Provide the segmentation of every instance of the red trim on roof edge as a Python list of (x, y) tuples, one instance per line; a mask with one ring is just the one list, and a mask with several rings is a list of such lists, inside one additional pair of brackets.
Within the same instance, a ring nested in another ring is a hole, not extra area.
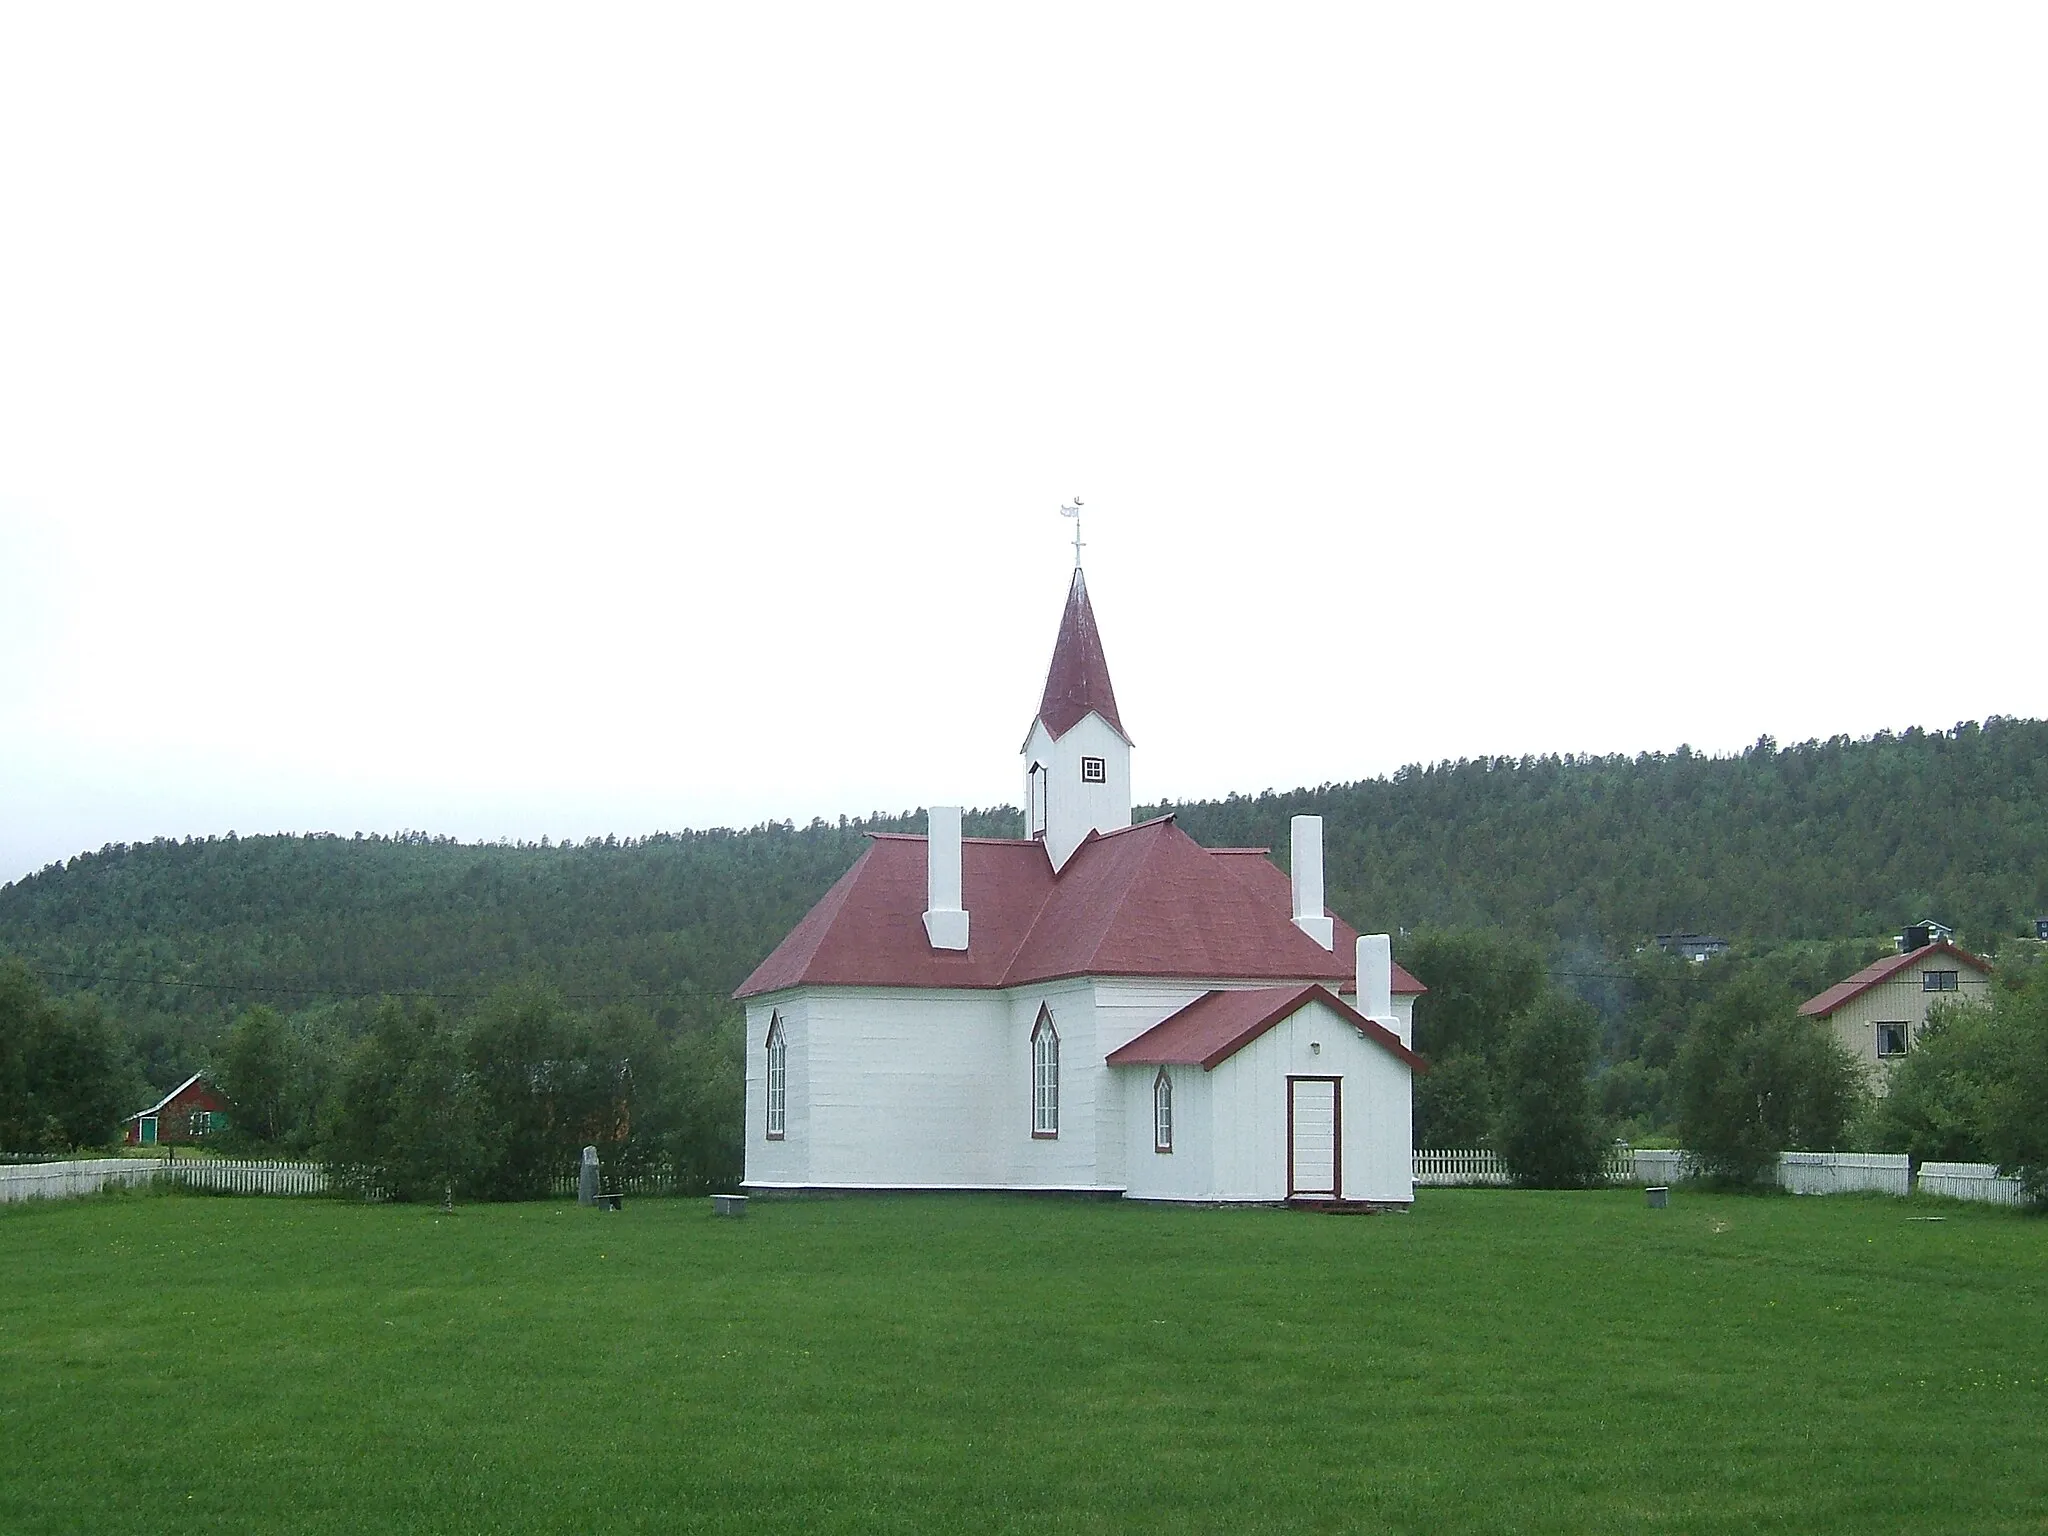
[(1988, 961), (1944, 939), (1907, 954), (1884, 958), (1803, 1003), (1798, 1010), (1802, 1016), (1826, 1018), (1860, 995), (1932, 955), (1944, 954), (1957, 958), (1989, 977), (1994, 967)]
[[(1107, 1056), (1108, 1066), (1198, 1064), (1209, 1072), (1279, 1023), (1294, 1015), (1311, 1002), (1322, 1002), (1360, 1032), (1417, 1071), (1428, 1073), (1429, 1063), (1383, 1026), (1363, 1015), (1318, 983), (1298, 988), (1211, 990)], [(1194, 1062), (1165, 1058), (1160, 1050), (1146, 1048), (1145, 1042), (1163, 1031), (1173, 1035), (1170, 1025), (1217, 999), (1239, 999), (1282, 993), (1272, 1005)]]

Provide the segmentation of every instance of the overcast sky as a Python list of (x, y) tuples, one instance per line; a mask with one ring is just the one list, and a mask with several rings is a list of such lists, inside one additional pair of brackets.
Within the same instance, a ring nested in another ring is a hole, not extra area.
[(1629, 4), (1418, 7), (12, 7), (0, 14), (0, 881), (109, 840), (308, 828), (558, 839), (1019, 797), (1019, 762), (1073, 561), (1058, 503), (1085, 497), (1086, 566), (1145, 801), (1356, 779), (1447, 756), (1706, 748), (2048, 712), (2041, 637), (2048, 410), (2048, 8)]

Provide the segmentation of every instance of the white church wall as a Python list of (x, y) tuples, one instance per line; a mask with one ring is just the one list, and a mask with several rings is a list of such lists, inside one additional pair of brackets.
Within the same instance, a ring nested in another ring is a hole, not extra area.
[[(1008, 1040), (999, 1077), (1004, 1101), (1001, 1113), (1002, 1143), (1010, 1154), (1005, 1181), (1012, 1188), (1122, 1188), (1122, 1104), (1112, 1091), (1091, 983), (1084, 979), (1023, 989), (1008, 994)], [(1050, 1011), (1060, 1042), (1060, 1107), (1058, 1136), (1043, 1138), (1032, 1135), (1031, 1038), (1042, 1005)]]
[(1324, 1005), (1312, 1002), (1222, 1063), (1212, 1072), (1216, 1196), (1221, 1199), (1271, 1201), (1287, 1197), (1287, 1081), (1290, 1076), (1334, 1077), (1340, 1080), (1342, 1195), (1349, 1200), (1412, 1201), (1412, 1130), (1408, 1110), (1409, 1083), (1406, 1066)]
[(812, 1008), (809, 1182), (858, 1187), (940, 1185), (984, 1186), (1002, 1183), (1003, 1162), (993, 1112), (1003, 1011), (993, 993), (834, 988), (815, 997)]
[[(1088, 982), (1078, 981), (1024, 991), (821, 988), (788, 993), (749, 1008), (747, 1184), (764, 1188), (856, 1188), (1121, 1189), (1120, 1177), (1104, 1172), (1123, 1163), (1121, 1103), (1103, 1104), (1107, 1080)], [(1050, 1008), (1062, 1042), (1059, 1137), (1032, 1137), (1030, 1036), (1041, 1002)], [(788, 1127), (786, 1140), (770, 1142), (766, 1137), (766, 1029), (779, 1007), (788, 1044)], [(1103, 1137), (1116, 1139), (1112, 1157), (1103, 1158)]]
[[(810, 1078), (807, 1057), (810, 1031), (808, 1002), (800, 994), (771, 1003), (749, 1003), (746, 1015), (747, 1044), (745, 1074), (746, 1134), (745, 1181), (802, 1184), (808, 1177)], [(773, 1018), (780, 1014), (785, 1045), (785, 1136), (772, 1141), (767, 1135), (767, 1039)]]
[(1154, 1114), (1154, 1087), (1160, 1067), (1138, 1066), (1111, 1069), (1123, 1090), (1127, 1195), (1134, 1199), (1197, 1201), (1217, 1198), (1214, 1171), (1214, 1153), (1212, 1075), (1197, 1065), (1176, 1065), (1165, 1068), (1172, 1085), (1173, 1146), (1167, 1153), (1157, 1150)]

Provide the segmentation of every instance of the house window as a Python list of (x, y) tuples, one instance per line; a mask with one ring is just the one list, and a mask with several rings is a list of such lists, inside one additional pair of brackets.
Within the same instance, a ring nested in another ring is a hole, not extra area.
[(1057, 1138), (1059, 1131), (1059, 1039), (1050, 1012), (1042, 1006), (1031, 1039), (1032, 1083), (1032, 1133), (1035, 1139)]
[(1173, 1113), (1172, 1084), (1165, 1068), (1161, 1067), (1155, 1079), (1154, 1091), (1155, 1151), (1159, 1153), (1171, 1153), (1173, 1149)]
[(1908, 1025), (1903, 1022), (1883, 1022), (1876, 1024), (1876, 1051), (1879, 1058), (1902, 1056), (1908, 1052)]
[(782, 1023), (778, 1013), (772, 1016), (767, 1038), (766, 1137), (772, 1140), (784, 1139), (786, 1128), (786, 1039)]
[(210, 1112), (203, 1109), (190, 1111), (188, 1133), (193, 1138), (202, 1138), (211, 1131), (213, 1118)]
[(1959, 990), (1959, 972), (1955, 970), (1930, 970), (1923, 972), (1923, 989), (1927, 992), (1954, 992)]
[(1084, 756), (1081, 760), (1081, 781), (1085, 783), (1106, 783), (1106, 760), (1100, 757)]

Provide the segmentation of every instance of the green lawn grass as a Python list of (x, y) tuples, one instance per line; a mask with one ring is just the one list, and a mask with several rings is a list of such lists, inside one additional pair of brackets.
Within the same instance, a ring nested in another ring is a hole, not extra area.
[(1412, 1215), (1367, 1217), (947, 1197), (760, 1205), (744, 1221), (714, 1220), (701, 1202), (633, 1200), (616, 1216), (560, 1205), (418, 1208), (185, 1196), (109, 1197), (0, 1215), (0, 1532), (795, 1531), (799, 1530), (2048, 1531), (2048, 1222), (2003, 1211), (1890, 1200), (1716, 1197), (1679, 1190), (1669, 1211), (1646, 1211), (1640, 1192), (1424, 1191)]

